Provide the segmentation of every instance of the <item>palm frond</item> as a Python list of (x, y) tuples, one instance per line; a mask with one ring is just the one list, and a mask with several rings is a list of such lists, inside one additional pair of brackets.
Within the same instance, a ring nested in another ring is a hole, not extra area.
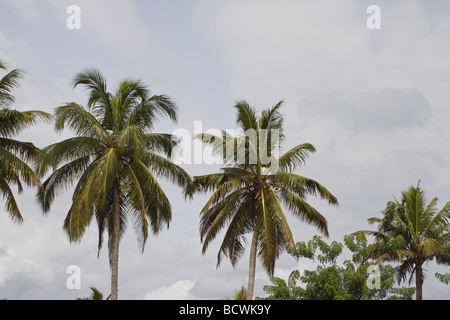
[(78, 136), (90, 137), (98, 139), (107, 140), (108, 133), (99, 121), (87, 110), (82, 106), (76, 103), (72, 102), (56, 108), (55, 113), (55, 130), (58, 132), (63, 130), (66, 126), (74, 132)]
[[(38, 177), (32, 169), (19, 157), (13, 153), (4, 148), (5, 147), (0, 146), (0, 163), (1, 167), (2, 175), (7, 178), (10, 174), (17, 175), (22, 180), (29, 186), (40, 186), (40, 181)], [(7, 167), (2, 164), (8, 164), (8, 167)]]
[(325, 217), (321, 214), (313, 207), (307, 203), (304, 199), (299, 196), (286, 188), (281, 188), (279, 192), (281, 198), (285, 205), (295, 216), (301, 220), (313, 225), (319, 229), (325, 236), (329, 237), (328, 228), (328, 223)]
[(262, 189), (258, 198), (260, 205), (257, 207), (259, 208), (258, 215), (258, 222), (256, 227), (258, 231), (258, 248), (259, 246), (258, 255), (261, 260), (263, 266), (267, 273), (271, 276), (273, 275), (275, 265), (275, 261), (278, 256), (277, 243), (278, 245), (276, 227), (276, 222), (274, 218), (274, 212), (266, 202), (266, 195)]
[(446, 229), (450, 229), (450, 202), (447, 202), (444, 206), (439, 212), (434, 215), (427, 225), (423, 233), (426, 236), (433, 236), (437, 231), (437, 234), (442, 234)]
[(171, 120), (176, 123), (177, 123), (177, 114), (178, 108), (176, 104), (171, 98), (166, 95), (153, 95), (146, 101), (146, 105), (153, 108), (155, 111), (156, 115), (161, 116), (166, 116)]
[(133, 165), (133, 169), (138, 179), (139, 179), (141, 188), (146, 200), (145, 202), (146, 208), (147, 216), (150, 221), (150, 225), (154, 234), (157, 234), (165, 224), (168, 229), (172, 216), (172, 211), (170, 202), (159, 183), (151, 171), (144, 162), (138, 161)]
[(207, 248), (212, 240), (214, 240), (217, 235), (222, 228), (225, 224), (233, 219), (242, 201), (239, 190), (236, 190), (220, 201), (215, 203), (212, 207), (204, 207), (201, 213), (200, 228), (200, 233), (201, 239), (203, 246), (202, 252), (205, 253)]
[(48, 146), (41, 149), (38, 153), (36, 157), (34, 166), (37, 174), (41, 177), (45, 175), (50, 168), (56, 169), (61, 163), (70, 162), (79, 158), (88, 157), (95, 157), (101, 154), (102, 150), (104, 149), (103, 142), (97, 139), (88, 137), (74, 137)]
[(279, 157), (279, 165), (280, 171), (285, 171), (289, 172), (294, 170), (298, 167), (300, 167), (304, 165), (306, 161), (310, 154), (317, 150), (311, 144), (307, 143), (303, 143), (292, 148)]
[(146, 133), (143, 138), (145, 149), (150, 150), (154, 152), (160, 152), (166, 155), (170, 159), (172, 155), (174, 148), (178, 146), (180, 141), (178, 137), (174, 135), (170, 134), (158, 133)]
[[(20, 81), (23, 77), (25, 71), (21, 69), (14, 69), (0, 79), (0, 108), (8, 109), (15, 101), (15, 97), (11, 93), (12, 90), (20, 86)], [(1, 69), (7, 70), (4, 64), (0, 65)]]
[[(254, 229), (255, 227), (255, 210), (253, 198), (252, 199), (249, 193), (246, 197), (242, 198), (240, 204), (236, 207), (236, 211), (234, 212), (233, 217), (230, 221), (218, 253), (217, 267), (220, 266), (223, 256), (228, 257), (233, 267), (235, 266), (245, 250), (244, 244), (246, 243), (245, 234)], [(206, 249), (205, 244), (203, 246), (203, 253)]]
[(0, 137), (0, 146), (9, 151), (17, 155), (22, 159), (27, 162), (33, 160), (36, 156), (38, 152), (38, 149), (33, 143), (29, 142), (24, 142), (12, 139)]
[(294, 243), (294, 239), (285, 215), (282, 208), (281, 204), (275, 191), (271, 185), (270, 187), (270, 192), (268, 198), (268, 199), (274, 207), (275, 214), (279, 225), (278, 229), (283, 239), (283, 245), (293, 245)]
[(142, 251), (144, 250), (145, 246), (148, 236), (148, 224), (146, 208), (146, 197), (144, 194), (145, 187), (141, 185), (141, 182), (133, 168), (130, 164), (126, 164), (126, 180), (124, 184), (124, 191), (125, 195), (129, 202), (134, 216), (135, 221), (134, 225), (138, 236), (138, 240)]
[(12, 221), (19, 224), (23, 222), (23, 218), (19, 209), (16, 201), (13, 192), (5, 179), (1, 173), (0, 176), (0, 193), (3, 197), (5, 200), (5, 209), (9, 216)]
[(266, 109), (261, 112), (261, 116), (259, 120), (259, 128), (262, 129), (266, 129), (270, 130), (274, 129), (281, 130), (283, 125), (284, 119), (280, 112), (279, 113), (279, 109), (285, 101), (282, 100), (279, 102), (271, 108), (270, 109)]
[(228, 180), (228, 178), (226, 174), (222, 172), (218, 173), (200, 176), (196, 176), (190, 184), (188, 184), (185, 190), (185, 197), (193, 197), (194, 193), (199, 192), (208, 192), (213, 191)]
[(237, 123), (239, 126), (244, 132), (248, 130), (257, 130), (258, 128), (258, 120), (257, 120), (255, 108), (250, 106), (245, 100), (239, 100), (234, 106), (237, 110)]
[(25, 129), (35, 124), (40, 121), (49, 122), (54, 118), (49, 114), (45, 112), (33, 110), (31, 111), (20, 111), (8, 109), (0, 109), (0, 136), (7, 138), (15, 136), (20, 133)]
[(59, 189), (62, 188), (68, 189), (76, 180), (80, 178), (87, 168), (90, 162), (91, 158), (90, 156), (84, 156), (74, 160), (62, 166), (53, 172), (43, 184), (43, 188), (37, 191), (36, 198), (41, 205), (44, 212), (45, 213), (49, 212), (52, 203), (56, 196)]
[(182, 168), (169, 160), (155, 153), (150, 151), (145, 151), (140, 160), (140, 161), (153, 171), (157, 175), (165, 178), (181, 187), (185, 187), (186, 185), (190, 184), (192, 179), (190, 175)]
[(326, 188), (315, 180), (311, 179), (293, 173), (278, 171), (274, 176), (274, 185), (278, 187), (287, 188), (302, 197), (304, 197), (309, 194), (310, 195), (318, 196), (322, 199), (327, 200), (331, 204), (337, 205), (338, 201), (336, 197)]

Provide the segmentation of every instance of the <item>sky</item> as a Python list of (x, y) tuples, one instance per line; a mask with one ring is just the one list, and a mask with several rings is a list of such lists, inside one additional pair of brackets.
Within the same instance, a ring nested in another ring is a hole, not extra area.
[[(0, 58), (10, 69), (19, 68), (27, 70), (20, 87), (14, 91), (17, 110), (43, 110), (49, 112), (67, 102), (87, 103), (87, 92), (80, 88), (72, 89), (71, 81), (76, 73), (88, 68), (98, 68), (106, 77), (110, 91), (123, 78), (141, 78), (155, 94), (167, 94), (177, 103), (179, 120), (176, 124), (162, 118), (154, 131), (170, 133), (178, 129), (194, 130), (194, 121), (201, 121), (203, 128), (233, 129), (236, 125), (233, 104), (243, 98), (260, 111), (284, 100), (281, 112), (285, 118), (285, 149), (307, 141), (318, 149), (297, 173), (319, 181), (339, 199), (339, 208), (312, 197), (306, 199), (327, 218), (331, 241), (342, 241), (344, 236), (358, 230), (370, 229), (367, 218), (379, 216), (388, 201), (419, 181), (429, 200), (438, 196), (440, 209), (449, 200), (450, 120), (450, 26), (448, 1), (402, 0), (391, 1), (323, 0), (214, 0), (108, 0), (81, 1), (73, 0), (0, 0)], [(106, 249), (97, 256), (98, 229), (93, 222), (80, 243), (71, 244), (61, 228), (70, 204), (71, 190), (62, 190), (49, 213), (44, 216), (34, 199), (34, 190), (26, 189), (17, 199), (25, 222), (21, 225), (12, 224), (0, 201), (0, 299), (72, 299), (89, 295), (91, 285), (105, 293), (109, 291), (110, 273)], [(135, 233), (131, 225), (121, 241), (119, 267), (119, 299), (222, 299), (247, 284), (248, 250), (235, 269), (226, 261), (216, 269), (217, 252), (221, 242), (220, 234), (203, 256), (198, 228), (200, 211), (209, 194), (185, 201), (180, 188), (162, 181), (173, 208), (173, 219), (168, 229), (149, 239), (144, 252), (140, 252)], [(448, 267), (438, 266), (433, 262), (428, 263), (423, 292), (425, 299), (450, 299), (450, 288), (434, 279), (434, 272), (449, 272)], [(26, 130), (19, 138), (42, 147), (72, 136), (68, 131), (56, 135), (51, 125), (42, 124)], [(292, 270), (314, 268), (310, 261), (295, 260), (285, 252), (276, 263), (275, 275), (286, 279)], [(307, 241), (320, 231), (287, 214), (295, 241)], [(218, 171), (218, 166), (203, 164), (182, 164), (192, 176)], [(270, 280), (258, 264), (256, 272), (255, 296), (266, 296), (262, 289)], [(371, 4), (380, 7), (380, 29), (368, 29), (367, 21), (372, 14), (366, 11)], [(67, 10), (72, 4), (80, 9), (80, 29), (67, 28), (73, 13)], [(80, 269), (80, 288), (69, 289), (70, 265)]]

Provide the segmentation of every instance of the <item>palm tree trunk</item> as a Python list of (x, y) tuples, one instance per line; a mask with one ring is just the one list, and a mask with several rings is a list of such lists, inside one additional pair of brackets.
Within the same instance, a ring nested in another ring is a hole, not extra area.
[(111, 300), (118, 300), (118, 274), (119, 252), (119, 248), (120, 232), (119, 234), (120, 226), (120, 193), (117, 181), (113, 186), (113, 212), (111, 236), (110, 261), (111, 273)]
[(416, 266), (416, 276), (415, 274), (416, 282), (416, 300), (422, 300), (422, 290), (423, 278), (422, 267), (420, 266)]
[(248, 281), (247, 296), (247, 300), (252, 300), (253, 298), (254, 285), (255, 277), (256, 259), (258, 234), (257, 230), (254, 230), (251, 247), (250, 253), (249, 266), (249, 276)]

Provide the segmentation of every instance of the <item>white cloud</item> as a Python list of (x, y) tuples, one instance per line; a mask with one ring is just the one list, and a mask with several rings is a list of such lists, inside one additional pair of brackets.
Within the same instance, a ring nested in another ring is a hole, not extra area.
[[(21, 229), (26, 229), (28, 238), (22, 238), (18, 241), (15, 234), (20, 232), (16, 232), (18, 227), (11, 227), (9, 231), (1, 231), (4, 237), (0, 243), (1, 252), (0, 257), (0, 296), (8, 298), (17, 298), (15, 290), (8, 289), (10, 285), (18, 286), (26, 285), (30, 291), (37, 289), (44, 290), (53, 284), (55, 279), (55, 271), (50, 260), (48, 255), (42, 252), (41, 248), (48, 246), (46, 235), (42, 233), (42, 228), (38, 227), (38, 224), (28, 219), (28, 225)], [(0, 220), (4, 223), (11, 223), (3, 212), (1, 212), (3, 216)], [(4, 243), (5, 240), (11, 243)]]
[(195, 281), (189, 280), (181, 280), (174, 283), (167, 287), (163, 287), (153, 291), (147, 292), (142, 299), (147, 300), (188, 300), (197, 299), (189, 292), (195, 287)]

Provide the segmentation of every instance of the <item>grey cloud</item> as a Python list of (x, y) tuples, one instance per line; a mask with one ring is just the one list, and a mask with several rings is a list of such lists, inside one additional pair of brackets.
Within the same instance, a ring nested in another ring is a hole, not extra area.
[[(203, 120), (203, 128), (228, 128), (235, 123), (232, 105), (235, 99), (244, 98), (258, 107), (266, 107), (282, 99), (286, 101), (283, 112), (286, 118), (286, 148), (302, 142), (311, 142), (318, 149), (299, 173), (321, 182), (339, 198), (340, 206), (335, 208), (313, 197), (307, 199), (328, 219), (332, 240), (342, 241), (342, 235), (367, 227), (367, 217), (377, 216), (387, 201), (420, 178), (429, 195), (447, 201), (449, 168), (448, 127), (446, 122), (449, 75), (448, 21), (442, 3), (426, 16), (423, 9), (430, 5), (427, 1), (402, 1), (383, 5), (382, 31), (378, 34), (366, 29), (366, 5), (353, 1), (304, 1), (192, 1), (182, 11), (173, 3), (149, 1), (76, 1), (82, 10), (82, 30), (70, 31), (65, 27), (66, 8), (72, 1), (49, 1), (39, 6), (30, 0), (20, 2), (7, 0), (0, 13), (0, 56), (12, 67), (21, 67), (29, 71), (16, 95), (18, 107), (25, 109), (38, 108), (48, 111), (66, 101), (85, 101), (87, 92), (71, 89), (70, 78), (84, 67), (99, 67), (113, 86), (123, 76), (142, 77), (155, 93), (165, 93), (174, 98), (180, 107), (178, 128), (192, 130), (193, 120)], [(32, 191), (18, 196), (26, 221), (21, 227), (12, 227), (7, 215), (0, 213), (0, 298), (19, 299), (72, 299), (90, 294), (88, 286), (94, 285), (106, 294), (109, 289), (109, 268), (106, 248), (97, 256), (97, 227), (94, 222), (79, 245), (70, 245), (61, 227), (70, 203), (71, 191), (62, 192), (49, 215), (42, 220)], [(235, 270), (227, 261), (216, 270), (216, 257), (223, 235), (218, 236), (205, 255), (201, 255), (201, 245), (198, 233), (198, 214), (211, 194), (198, 196), (192, 202), (185, 202), (179, 188), (169, 185), (164, 188), (172, 203), (174, 215), (170, 228), (150, 240), (143, 255), (138, 249), (134, 230), (129, 228), (121, 243), (120, 274), (120, 299), (136, 299), (152, 292), (172, 294), (169, 289), (184, 287), (186, 295), (198, 298), (224, 298), (246, 284), (248, 272), (248, 250)], [(64, 139), (50, 128), (37, 127), (26, 130), (20, 140), (36, 142), (39, 147)], [(318, 231), (287, 214), (296, 241), (308, 241)], [(82, 290), (68, 290), (66, 267), (77, 264), (82, 272)], [(431, 269), (425, 290), (427, 298), (448, 297), (448, 287), (433, 283)], [(294, 259), (285, 253), (276, 264), (283, 278), (298, 265)], [(194, 175), (216, 172), (212, 166), (189, 165), (186, 170)], [(265, 296), (262, 290), (264, 273), (259, 268), (255, 296)], [(173, 123), (160, 122), (157, 128), (162, 132), (171, 132)], [(427, 29), (432, 20), (434, 29)]]
[(423, 93), (415, 89), (398, 89), (386, 88), (379, 91), (364, 91), (351, 95), (347, 95), (343, 93), (326, 93), (305, 98), (301, 103), (301, 108), (310, 115), (322, 118), (331, 118), (348, 129), (356, 131), (383, 131), (399, 129), (404, 129), (416, 125), (423, 125), (431, 116), (431, 110), (430, 103)]
[(8, 254), (8, 250), (7, 246), (3, 245), (0, 245), (0, 257), (2, 256), (6, 256), (10, 254)]

